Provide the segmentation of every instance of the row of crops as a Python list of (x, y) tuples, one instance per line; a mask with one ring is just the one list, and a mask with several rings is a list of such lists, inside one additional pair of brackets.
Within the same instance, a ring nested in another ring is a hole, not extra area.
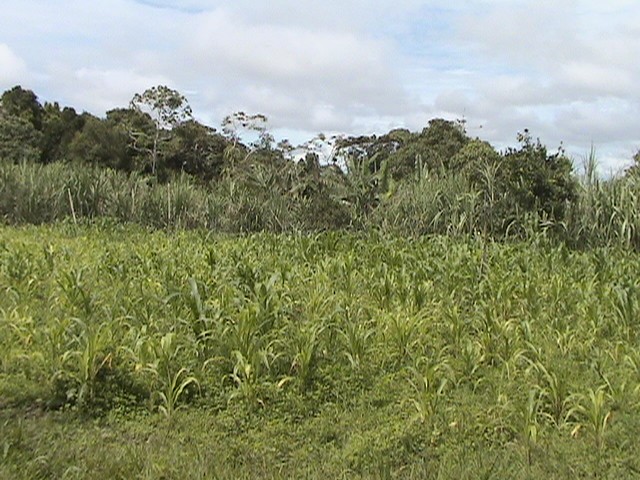
[[(382, 452), (387, 452), (389, 471), (400, 472), (418, 458), (442, 462), (444, 452), (461, 456), (460, 449), (513, 448), (522, 467), (554, 469), (564, 476), (592, 470), (627, 474), (639, 468), (632, 441), (640, 431), (640, 260), (632, 253), (612, 249), (577, 252), (558, 246), (531, 243), (497, 244), (474, 238), (462, 240), (438, 237), (413, 240), (353, 234), (214, 236), (201, 232), (153, 232), (126, 226), (109, 227), (48, 226), (0, 229), (0, 409), (60, 411), (79, 417), (99, 418), (114, 411), (174, 420), (186, 411), (211, 416), (257, 416), (265, 421), (304, 424), (332, 410), (380, 416), (385, 425), (368, 426), (355, 444), (347, 426), (323, 439), (345, 455), (343, 463), (361, 472)], [(4, 443), (5, 458), (11, 458), (13, 443)], [(591, 467), (580, 466), (587, 453)]]

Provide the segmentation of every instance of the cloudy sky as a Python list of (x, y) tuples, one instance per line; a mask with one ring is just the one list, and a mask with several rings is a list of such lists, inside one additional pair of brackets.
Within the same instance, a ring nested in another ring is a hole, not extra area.
[(470, 136), (478, 136), (501, 148), (516, 145), (516, 133), (527, 128), (553, 150), (562, 142), (577, 164), (595, 144), (603, 173), (615, 171), (630, 163), (634, 153), (640, 149), (640, 2), (636, 0), (509, 0), (350, 0), (313, 2), (302, 0), (183, 0), (23, 0), (4, 3), (0, 20), (0, 91), (18, 84), (35, 91), (42, 101), (55, 101), (100, 115), (112, 108), (127, 105), (133, 94), (162, 83), (186, 94), (198, 119), (216, 128), (224, 116), (237, 110), (266, 114), (275, 136), (301, 142), (319, 132), (357, 134), (382, 133), (398, 126), (420, 131), (432, 117), (465, 118)]

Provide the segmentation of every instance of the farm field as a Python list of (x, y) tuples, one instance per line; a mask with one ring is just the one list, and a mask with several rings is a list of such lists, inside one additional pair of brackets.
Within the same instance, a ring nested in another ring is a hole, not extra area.
[(366, 233), (212, 235), (202, 231), (159, 231), (104, 223), (96, 225), (56, 225), (0, 228), (0, 479), (166, 478), (523, 478), (637, 478), (640, 474), (637, 446), (640, 433), (640, 256), (628, 250), (605, 248), (579, 252), (538, 240), (519, 243), (497, 243), (476, 238), (427, 237), (408, 239)]

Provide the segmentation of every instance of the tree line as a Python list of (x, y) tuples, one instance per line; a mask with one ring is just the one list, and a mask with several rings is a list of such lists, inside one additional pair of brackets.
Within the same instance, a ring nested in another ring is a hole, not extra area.
[[(108, 111), (102, 118), (54, 103), (41, 103), (35, 93), (18, 85), (4, 92), (0, 99), (0, 161), (4, 165), (61, 163), (76, 169), (106, 169), (143, 177), (149, 185), (163, 185), (187, 176), (193, 186), (213, 194), (225, 190), (227, 202), (240, 195), (298, 212), (310, 230), (357, 227), (365, 224), (402, 226), (401, 231), (418, 234), (445, 231), (455, 228), (497, 236), (523, 233), (532, 217), (538, 223), (565, 228), (585, 205), (585, 184), (601, 186), (593, 171), (579, 178), (564, 150), (550, 151), (526, 129), (517, 135), (518, 145), (500, 152), (487, 142), (467, 135), (464, 122), (434, 118), (419, 132), (399, 128), (382, 135), (344, 136), (327, 137), (321, 134), (297, 147), (284, 140), (276, 144), (268, 129), (268, 119), (265, 115), (237, 112), (224, 118), (221, 131), (196, 121), (185, 96), (165, 86), (156, 86), (133, 96), (128, 106)], [(637, 166), (630, 168), (625, 177), (636, 177)], [(255, 230), (265, 226), (257, 220)]]

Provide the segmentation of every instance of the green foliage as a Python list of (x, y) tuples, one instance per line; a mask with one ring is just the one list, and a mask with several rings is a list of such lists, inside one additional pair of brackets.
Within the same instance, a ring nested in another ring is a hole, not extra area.
[(16, 116), (5, 113), (4, 109), (0, 109), (0, 162), (7, 163), (34, 162), (39, 160), (41, 156), (41, 150), (42, 134), (34, 128), (30, 122), (19, 116)]
[[(629, 478), (640, 470), (635, 444), (640, 431), (640, 356), (638, 351), (640, 196), (635, 172), (603, 182), (595, 176), (595, 151), (583, 178), (574, 177), (562, 152), (552, 155), (525, 133), (520, 147), (500, 154), (484, 141), (467, 139), (463, 125), (436, 119), (420, 134), (397, 129), (385, 135), (339, 139), (325, 164), (314, 150), (295, 162), (292, 148), (273, 149), (263, 115), (236, 114), (225, 121), (225, 137), (188, 118), (184, 97), (164, 87), (135, 97), (137, 109), (116, 109), (101, 120), (50, 104), (42, 108), (33, 93), (18, 88), (4, 94), (0, 131), (12, 132), (0, 145), (8, 149), (0, 171), (0, 263), (0, 432), (0, 478)], [(155, 138), (157, 159), (153, 177), (148, 154)], [(259, 140), (243, 146), (240, 135), (249, 129)], [(44, 147), (52, 164), (36, 164)]]
[(617, 178), (604, 182), (598, 180), (582, 183), (578, 189), (579, 194), (577, 199), (566, 212), (566, 216), (561, 225), (563, 237), (573, 247), (584, 248), (614, 244), (637, 250), (640, 246), (640, 218), (638, 214), (640, 206), (640, 183), (634, 175)]
[(425, 237), (409, 240), (398, 237), (342, 233), (221, 236), (202, 231), (155, 231), (115, 224), (88, 226), (61, 223), (57, 225), (0, 229), (0, 425), (0, 476), (20, 478), (88, 476), (245, 477), (339, 477), (456, 478), (482, 475), (506, 478), (629, 477), (640, 467), (634, 447), (640, 428), (640, 372), (635, 332), (639, 295), (634, 281), (640, 268), (637, 254), (621, 247), (581, 252), (537, 242), (497, 243), (478, 238)]
[(637, 176), (640, 171), (640, 150), (634, 155), (633, 160), (633, 165), (626, 170), (625, 175), (628, 176)]
[(416, 236), (434, 234), (453, 235), (451, 236), (469, 235), (482, 230), (485, 217), (480, 216), (482, 205), (479, 195), (469, 184), (469, 180), (462, 175), (452, 174), (444, 177), (428, 175), (410, 182), (405, 182), (400, 185), (394, 195), (387, 199), (372, 215), (373, 223), (379, 225), (385, 230), (399, 234)]
[(4, 92), (0, 98), (0, 104), (4, 113), (11, 116), (19, 118), (31, 124), (36, 131), (41, 131), (44, 113), (44, 110), (35, 93), (30, 90), (24, 89), (20, 86), (16, 86)]
[(411, 140), (405, 141), (401, 147), (390, 156), (390, 172), (394, 179), (402, 179), (410, 176), (420, 169), (431, 171), (447, 171), (455, 167), (455, 164), (451, 164), (451, 160), (469, 141), (464, 128), (464, 124), (460, 122), (454, 122), (441, 119), (433, 119), (421, 133), (413, 136)]
[(87, 117), (83, 127), (73, 138), (68, 149), (68, 155), (69, 159), (80, 164), (85, 164), (89, 166), (98, 166), (127, 171), (133, 170), (133, 159), (129, 149), (129, 141), (126, 132), (114, 124), (112, 120), (103, 120), (93, 117)]
[(564, 217), (568, 203), (576, 199), (576, 183), (572, 175), (572, 163), (561, 150), (555, 154), (549, 155), (546, 148), (539, 141), (533, 142), (529, 134), (526, 130), (518, 139), (521, 143), (520, 149), (510, 149), (505, 153), (503, 162), (498, 171), (499, 178), (503, 182), (506, 196), (512, 205), (508, 211), (503, 213), (503, 217), (508, 221), (509, 217), (516, 218), (520, 212), (535, 212), (546, 215), (549, 219), (561, 221)]
[(167, 157), (166, 162), (167, 168), (176, 171), (182, 171), (206, 182), (219, 179), (222, 173), (224, 163), (223, 156), (227, 143), (223, 137), (216, 133), (214, 129), (202, 125), (194, 120), (189, 120), (175, 127), (172, 131), (172, 138), (167, 148)]
[(69, 148), (76, 134), (82, 130), (87, 118), (92, 118), (87, 115), (78, 115), (73, 108), (66, 107), (62, 109), (57, 103), (52, 104), (46, 103), (44, 107), (42, 134), (43, 134), (42, 153), (41, 162), (46, 163), (70, 159)]
[(186, 98), (177, 91), (161, 85), (147, 89), (141, 94), (135, 94), (130, 103), (130, 109), (139, 114), (149, 119), (154, 126), (150, 133), (148, 128), (139, 129), (132, 123), (128, 123), (128, 132), (134, 141), (133, 146), (135, 150), (145, 154), (148, 158), (150, 173), (155, 175), (160, 162), (165, 161), (166, 153), (164, 144), (172, 138), (172, 129), (187, 121), (192, 119), (192, 112)]
[[(33, 92), (16, 87), (4, 93), (0, 119), (0, 214), (7, 223), (41, 223), (67, 218), (74, 222), (101, 217), (156, 227), (201, 227), (223, 232), (371, 230), (408, 235), (443, 234), (457, 236), (479, 236), (500, 240), (529, 238), (542, 242), (562, 242), (573, 248), (614, 245), (640, 249), (639, 183), (632, 167), (625, 176), (604, 181), (597, 178), (595, 149), (590, 153), (583, 178), (573, 175), (571, 163), (562, 150), (551, 155), (539, 140), (534, 142), (527, 131), (517, 137), (521, 146), (498, 153), (489, 143), (467, 137), (463, 123), (434, 118), (420, 134), (397, 128), (383, 135), (328, 138), (321, 134), (296, 149), (284, 140), (274, 149), (265, 115), (239, 112), (224, 118), (222, 134), (194, 120), (185, 96), (167, 87), (157, 86), (133, 97), (130, 108), (113, 109), (102, 120), (49, 102), (42, 107)], [(30, 165), (36, 162), (53, 164), (45, 170)], [(59, 165), (66, 159), (71, 165)]]

